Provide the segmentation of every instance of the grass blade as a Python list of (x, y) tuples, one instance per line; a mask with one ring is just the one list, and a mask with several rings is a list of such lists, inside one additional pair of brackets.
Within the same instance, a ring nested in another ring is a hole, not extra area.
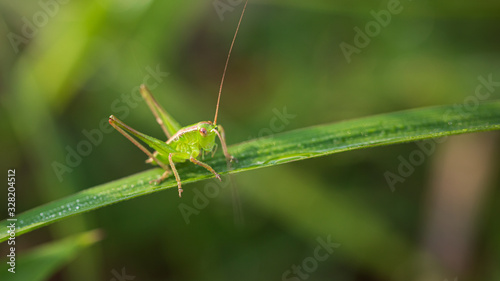
[[(401, 143), (459, 134), (500, 129), (500, 100), (481, 104), (475, 110), (468, 112), (456, 111), (456, 106), (452, 105), (410, 110), (373, 116), (359, 119), (305, 128), (284, 133), (268, 138), (257, 139), (231, 146), (229, 150), (238, 160), (231, 173), (238, 172), (351, 150)], [(152, 169), (124, 178), (87, 189), (75, 194), (32, 209), (17, 216), (16, 236), (70, 216), (93, 210), (104, 206), (176, 186), (175, 178), (171, 177), (160, 185), (156, 186), (149, 184), (150, 180), (159, 177), (162, 173), (162, 169)], [(199, 167), (187, 164), (178, 164), (178, 170), (184, 184), (212, 177), (210, 173)], [(225, 160), (221, 154), (205, 162), (222, 174), (228, 173)], [(5, 220), (0, 222), (0, 243), (8, 238), (7, 228), (8, 222)]]
[(29, 280), (32, 281), (40, 281), (47, 280), (53, 275), (62, 267), (78, 256), (81, 251), (102, 239), (102, 233), (98, 230), (94, 230), (68, 237), (60, 240), (43, 245), (26, 253), (22, 253), (16, 259), (15, 265), (16, 271), (12, 273), (8, 271), (9, 266), (8, 261), (2, 258), (0, 268), (0, 280), (21, 281)]

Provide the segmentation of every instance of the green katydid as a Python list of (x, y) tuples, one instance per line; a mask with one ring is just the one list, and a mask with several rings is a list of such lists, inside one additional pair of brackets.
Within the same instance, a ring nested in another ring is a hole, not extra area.
[[(188, 160), (195, 164), (203, 167), (215, 175), (217, 179), (221, 180), (220, 175), (211, 167), (207, 164), (200, 161), (197, 158), (205, 153), (211, 152), (213, 156), (217, 148), (215, 137), (219, 137), (224, 155), (229, 163), (236, 160), (233, 156), (228, 153), (223, 126), (217, 124), (217, 119), (220, 100), (224, 79), (231, 53), (247, 4), (247, 0), (243, 8), (228, 54), (220, 85), (214, 121), (204, 121), (185, 127), (181, 127), (178, 122), (173, 119), (154, 98), (145, 85), (141, 85), (140, 92), (168, 139), (164, 142), (160, 140), (144, 134), (130, 127), (111, 114), (109, 118), (109, 122), (114, 128), (128, 139), (140, 149), (149, 157), (145, 162), (158, 165), (165, 170), (160, 178), (150, 182), (158, 184), (165, 180), (172, 172), (177, 182), (179, 195), (180, 198), (183, 191), (180, 177), (175, 167), (175, 163), (184, 162)], [(136, 137), (156, 151), (152, 153), (136, 140), (132, 136)]]

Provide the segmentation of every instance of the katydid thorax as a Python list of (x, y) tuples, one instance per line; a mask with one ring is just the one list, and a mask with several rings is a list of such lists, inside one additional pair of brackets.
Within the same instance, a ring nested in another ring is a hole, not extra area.
[[(158, 184), (165, 180), (170, 174), (174, 174), (179, 193), (180, 198), (183, 193), (180, 176), (175, 167), (175, 163), (184, 162), (188, 160), (195, 164), (203, 167), (215, 175), (217, 179), (221, 180), (220, 176), (211, 166), (197, 159), (205, 153), (210, 153), (214, 154), (217, 148), (216, 137), (220, 140), (222, 150), (228, 163), (236, 159), (228, 153), (224, 131), (221, 125), (217, 124), (217, 118), (224, 79), (236, 36), (238, 32), (247, 4), (247, 0), (241, 14), (225, 64), (220, 85), (215, 114), (214, 121), (204, 121), (185, 127), (180, 126), (155, 99), (145, 85), (141, 85), (140, 92), (168, 139), (166, 142), (162, 141), (144, 134), (130, 127), (111, 114), (109, 118), (109, 123), (119, 132), (128, 139), (140, 149), (149, 157), (145, 162), (160, 166), (165, 170), (161, 177), (150, 182)], [(132, 136), (137, 138), (156, 151), (152, 153), (135, 139)]]

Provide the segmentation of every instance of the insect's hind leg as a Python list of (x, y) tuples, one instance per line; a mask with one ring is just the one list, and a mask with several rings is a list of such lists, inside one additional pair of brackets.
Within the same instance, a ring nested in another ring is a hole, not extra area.
[(109, 118), (109, 124), (130, 141), (137, 147), (146, 154), (149, 158), (153, 160), (161, 167), (165, 170), (167, 171), (169, 167), (164, 164), (164, 163), (157, 159), (157, 153), (152, 153), (136, 140), (133, 138), (125, 131), (119, 126), (118, 127), (117, 123), (120, 124), (125, 125), (125, 124), (112, 115)]
[(151, 153), (151, 152), (133, 138), (125, 131), (115, 124), (119, 122), (124, 125), (126, 125), (125, 124), (112, 115), (109, 119), (109, 123), (119, 132), (128, 139), (135, 145), (140, 149), (149, 157), (146, 161), (146, 163), (150, 163), (154, 161), (158, 165), (165, 170), (165, 171), (159, 179), (150, 181), (150, 184), (154, 184), (152, 183), (158, 184), (165, 180), (170, 175), (170, 171), (167, 165), (165, 164), (157, 158), (158, 154), (158, 152)]
[(151, 111), (155, 117), (156, 120), (164, 132), (168, 139), (177, 132), (181, 128), (179, 124), (162, 108), (144, 84), (140, 86), (140, 92), (143, 98), (146, 102)]
[(215, 175), (217, 179), (219, 179), (221, 182), (221, 176), (211, 167), (209, 165), (198, 160), (192, 156), (191, 155), (190, 160), (191, 162), (195, 164), (203, 167)]

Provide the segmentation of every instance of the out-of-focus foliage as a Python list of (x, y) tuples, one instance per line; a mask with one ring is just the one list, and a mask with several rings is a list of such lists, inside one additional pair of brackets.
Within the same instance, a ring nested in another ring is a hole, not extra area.
[[(147, 169), (144, 155), (120, 135), (105, 126), (108, 115), (114, 114), (135, 128), (156, 137), (163, 135), (144, 102), (135, 98), (136, 87), (147, 82), (160, 103), (183, 125), (213, 118), (219, 84), (227, 52), (243, 5), (238, 4), (220, 17), (213, 5), (232, 1), (130, 1), (106, 0), (84, 1), (14, 1), (0, 0), (0, 87), (1, 171), (16, 167), (17, 190), (16, 205), (18, 213), (84, 189)], [(111, 280), (121, 269), (141, 280), (233, 280), (280, 279), (285, 272), (314, 254), (318, 239), (328, 237), (340, 246), (307, 275), (317, 280), (403, 280), (423, 274), (428, 267), (395, 263), (393, 276), (369, 268), (361, 257), (348, 255), (348, 248), (363, 252), (367, 244), (360, 232), (386, 225), (394, 231), (386, 242), (390, 246), (394, 236), (425, 252), (423, 242), (433, 174), (437, 167), (433, 165), (447, 146), (447, 142), (440, 144), (392, 191), (383, 175), (388, 171), (397, 173), (402, 158), (407, 159), (419, 146), (413, 143), (346, 153), (235, 175), (244, 221), (235, 225), (233, 218), (233, 195), (228, 187), (206, 202), (200, 199), (209, 183), (204, 182), (187, 185), (181, 201), (173, 192), (160, 192), (69, 219), (17, 238), (17, 250), (19, 254), (39, 244), (96, 227), (102, 228), (107, 237), (55, 276), (52, 280)], [(363, 30), (394, 1), (250, 1), (233, 52), (223, 91), (219, 120), (224, 125), (229, 144), (303, 127), (430, 105), (453, 104), (466, 115), (476, 103), (500, 98), (499, 82), (477, 96), (476, 88), (484, 83), (478, 77), (500, 82), (499, 2), (462, 2), (402, 1), (385, 26), (373, 30), (368, 42), (347, 60), (340, 46), (342, 42), (355, 46), (357, 27)], [(433, 266), (446, 268), (432, 279), (500, 280), (500, 227), (495, 216), (499, 211), (498, 172), (483, 183), (490, 188), (478, 206), (477, 219), (469, 241), (469, 262), (459, 274), (448, 268), (439, 255), (431, 258)], [(196, 210), (187, 225), (182, 214), (182, 203)], [(335, 209), (320, 208), (323, 202), (335, 202)], [(494, 171), (498, 171), (498, 160), (488, 164)], [(12, 33), (18, 40), (19, 44), (11, 44)], [(296, 117), (283, 118), (283, 111)], [(304, 217), (293, 219), (300, 210)], [(449, 243), (448, 236), (438, 239)], [(479, 168), (470, 167), (471, 174)]]
[(65, 264), (73, 260), (78, 253), (83, 249), (97, 242), (101, 239), (99, 231), (95, 230), (62, 239), (58, 241), (46, 244), (20, 256), (17, 259), (14, 272), (7, 270), (11, 267), (9, 263), (10, 258), (2, 259), (2, 263), (0, 266), (0, 276), (2, 280), (19, 281), (31, 280), (32, 281), (40, 281), (47, 280)]

